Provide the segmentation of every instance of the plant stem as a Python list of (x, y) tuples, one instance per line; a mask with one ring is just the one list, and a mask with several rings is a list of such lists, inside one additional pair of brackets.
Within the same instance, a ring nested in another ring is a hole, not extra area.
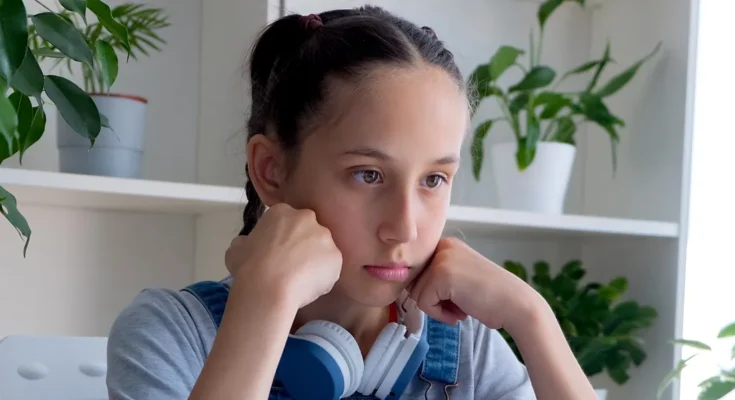
[(542, 141), (547, 141), (547, 140), (551, 133), (552, 129), (552, 128), (555, 124), (557, 120), (555, 117), (554, 119), (550, 120), (542, 136)]
[(39, 0), (35, 0), (35, 2), (42, 6), (44, 8), (48, 11), (54, 13), (54, 11), (53, 11)]
[(536, 63), (540, 63), (542, 53), (543, 41), (544, 28), (542, 27), (540, 30), (538, 43), (536, 51), (537, 51), (536, 58)]
[(508, 122), (517, 140), (520, 140), (520, 128), (517, 123), (516, 119), (512, 118), (510, 111), (506, 104), (507, 100), (505, 98), (501, 103), (501, 99), (496, 97), (496, 101), (498, 102), (498, 105), (505, 118)]

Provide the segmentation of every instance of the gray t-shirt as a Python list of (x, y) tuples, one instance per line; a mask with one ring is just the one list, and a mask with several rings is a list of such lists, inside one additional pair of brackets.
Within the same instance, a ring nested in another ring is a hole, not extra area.
[[(107, 382), (110, 398), (114, 400), (180, 400), (187, 399), (203, 367), (216, 335), (216, 328), (208, 312), (195, 296), (187, 292), (164, 289), (145, 289), (120, 314), (111, 328), (108, 341), (108, 367)], [(536, 399), (525, 367), (519, 362), (498, 331), (489, 329), (474, 319), (469, 318), (461, 323), (460, 339), (460, 358), (457, 387), (449, 389), (451, 398), (467, 400), (527, 400)], [(415, 378), (409, 385), (401, 398), (409, 400), (423, 400), (428, 384)], [(439, 385), (433, 385), (428, 395), (429, 400), (444, 399), (444, 388)]]

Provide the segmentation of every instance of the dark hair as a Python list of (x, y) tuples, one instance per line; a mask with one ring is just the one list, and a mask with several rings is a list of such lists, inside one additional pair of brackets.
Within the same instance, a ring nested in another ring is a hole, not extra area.
[[(319, 106), (326, 96), (325, 80), (332, 77), (355, 81), (366, 74), (371, 66), (386, 64), (414, 66), (422, 62), (444, 68), (463, 91), (463, 79), (452, 54), (437, 37), (433, 30), (427, 27), (421, 28), (378, 7), (366, 6), (361, 8), (329, 11), (316, 15), (302, 16), (297, 14), (285, 16), (267, 26), (255, 44), (250, 56), (251, 112), (248, 123), (248, 140), (255, 135), (270, 132), (275, 133), (284, 151), (296, 150), (301, 138), (300, 134), (313, 116), (320, 110)], [(251, 231), (264, 211), (264, 207), (250, 179), (246, 163), (246, 194), (248, 201), (243, 214), (244, 226), (239, 234), (246, 235)]]

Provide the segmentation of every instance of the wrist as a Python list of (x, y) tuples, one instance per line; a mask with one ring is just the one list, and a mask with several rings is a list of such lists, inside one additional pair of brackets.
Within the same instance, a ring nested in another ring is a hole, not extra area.
[(555, 317), (551, 308), (544, 298), (536, 291), (529, 287), (526, 293), (516, 297), (516, 301), (513, 302), (514, 306), (509, 308), (509, 316), (504, 325), (505, 330), (517, 341), (521, 339), (516, 336), (532, 334), (543, 330), (544, 325), (550, 322), (555, 322)]
[[(241, 276), (238, 279), (233, 277), (230, 295), (231, 300), (233, 297), (237, 299), (234, 303), (251, 310), (256, 309), (262, 312), (275, 313), (285, 316), (294, 316), (298, 310), (297, 302), (293, 295), (294, 292), (290, 290), (284, 285), (276, 283), (263, 282), (259, 280)], [(228, 300), (228, 304), (232, 301)]]

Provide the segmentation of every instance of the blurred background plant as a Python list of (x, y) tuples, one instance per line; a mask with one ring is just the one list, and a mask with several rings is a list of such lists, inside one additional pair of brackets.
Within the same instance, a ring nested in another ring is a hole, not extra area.
[[(543, 260), (533, 264), (533, 275), (529, 275), (528, 271), (520, 262), (506, 261), (503, 266), (507, 270), (528, 283), (541, 294), (551, 307), (575, 356), (588, 378), (605, 372), (617, 383), (621, 385), (630, 379), (629, 371), (632, 366), (638, 366), (643, 363), (647, 355), (643, 348), (643, 341), (636, 335), (640, 330), (651, 326), (658, 314), (654, 308), (640, 305), (634, 300), (620, 301), (628, 287), (628, 280), (623, 277), (615, 278), (607, 284), (592, 282), (582, 286), (579, 281), (587, 274), (580, 260), (572, 260), (564, 264), (557, 274), (551, 276), (549, 264)], [(523, 359), (514, 341), (506, 331), (502, 330), (501, 333), (519, 359)]]

